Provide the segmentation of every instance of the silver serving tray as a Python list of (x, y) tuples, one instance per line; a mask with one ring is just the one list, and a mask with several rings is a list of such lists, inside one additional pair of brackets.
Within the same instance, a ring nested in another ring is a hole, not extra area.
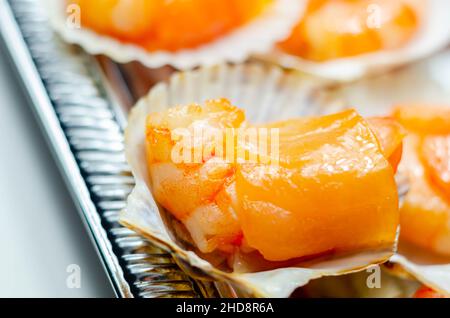
[[(137, 64), (119, 66), (104, 57), (91, 57), (76, 47), (63, 43), (54, 33), (50, 26), (45, 12), (40, 6), (38, 0), (0, 0), (0, 32), (3, 44), (11, 59), (50, 147), (57, 161), (62, 174), (95, 246), (117, 296), (126, 298), (139, 297), (145, 298), (164, 297), (214, 297), (220, 295), (212, 283), (194, 281), (178, 268), (170, 255), (118, 223), (118, 213), (125, 205), (126, 199), (132, 188), (134, 181), (124, 157), (123, 131), (130, 106), (156, 82), (167, 77), (173, 71), (169, 68), (150, 72)], [(139, 81), (132, 80), (139, 77)]]

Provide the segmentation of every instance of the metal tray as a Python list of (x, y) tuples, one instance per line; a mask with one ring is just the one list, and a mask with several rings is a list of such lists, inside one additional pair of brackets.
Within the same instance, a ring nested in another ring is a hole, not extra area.
[[(124, 206), (134, 182), (124, 157), (123, 131), (130, 106), (155, 83), (167, 77), (173, 71), (168, 68), (155, 71), (148, 71), (136, 63), (120, 66), (104, 57), (91, 57), (76, 47), (63, 43), (53, 32), (46, 17), (46, 13), (40, 6), (38, 0), (0, 0), (0, 31), (1, 37), (28, 97), (32, 108), (40, 124), (82, 218), (88, 230), (113, 287), (118, 297), (132, 298), (177, 297), (213, 297), (221, 296), (213, 283), (194, 281), (178, 268), (170, 254), (156, 247), (130, 230), (121, 226), (117, 221), (119, 212)], [(132, 80), (139, 77), (139, 81)]]

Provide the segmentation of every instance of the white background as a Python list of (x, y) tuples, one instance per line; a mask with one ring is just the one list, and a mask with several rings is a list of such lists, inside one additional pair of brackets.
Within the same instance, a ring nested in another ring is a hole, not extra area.
[[(11, 68), (7, 63), (7, 57), (0, 46), (0, 297), (113, 297), (114, 295), (102, 266), (70, 197), (29, 106)], [(81, 269), (81, 289), (70, 289), (66, 287), (67, 267), (71, 264), (78, 264)]]

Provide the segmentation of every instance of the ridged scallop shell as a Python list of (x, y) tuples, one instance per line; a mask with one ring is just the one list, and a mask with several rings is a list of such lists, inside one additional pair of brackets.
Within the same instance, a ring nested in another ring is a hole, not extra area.
[(212, 279), (227, 284), (241, 296), (278, 297), (287, 297), (297, 288), (305, 285), (311, 280), (326, 276), (335, 276), (362, 270), (372, 265), (385, 262), (393, 253), (393, 248), (366, 252), (331, 260), (324, 260), (292, 267), (245, 274), (225, 272), (215, 267), (210, 263), (185, 247), (177, 238), (176, 232), (167, 221), (167, 215), (156, 203), (152, 197), (149, 185), (148, 174), (144, 149), (146, 116), (151, 112), (160, 111), (179, 104), (199, 103), (212, 98), (227, 97), (234, 104), (245, 109), (248, 119), (253, 122), (259, 122), (296, 117), (306, 115), (336, 112), (341, 109), (342, 104), (329, 102), (323, 103), (320, 92), (329, 83), (294, 72), (286, 72), (277, 67), (258, 64), (245, 64), (236, 66), (223, 65), (174, 75), (169, 82), (159, 84), (135, 106), (131, 113), (126, 134), (126, 155), (136, 181), (136, 185), (120, 218), (121, 223), (143, 235), (172, 253), (184, 269), (194, 277)]
[(137, 61), (150, 68), (156, 68), (166, 65), (170, 65), (181, 70), (190, 69), (197, 66), (209, 66), (224, 62), (240, 63), (244, 61), (252, 54), (269, 52), (274, 43), (287, 37), (303, 10), (304, 2), (296, 0), (277, 0), (261, 15), (243, 26), (213, 42), (194, 49), (188, 49), (175, 52), (160, 51), (150, 52), (136, 45), (122, 43), (116, 39), (98, 34), (87, 29), (70, 27), (67, 23), (65, 0), (41, 0), (48, 12), (51, 23), (64, 40), (72, 44), (78, 44), (91, 54), (103, 54), (118, 62), (123, 63)]
[(425, 4), (429, 7), (424, 12), (423, 22), (416, 36), (405, 46), (401, 48), (393, 50), (386, 50), (362, 55), (354, 57), (344, 58), (322, 62), (314, 62), (292, 55), (286, 53), (278, 49), (273, 50), (270, 54), (258, 56), (259, 58), (276, 63), (284, 67), (298, 70), (333, 80), (345, 82), (352, 81), (368, 75), (380, 73), (424, 58), (445, 48), (450, 42), (450, 21), (449, 17), (450, 7), (450, 1), (434, 0), (427, 0)]
[(383, 267), (372, 267), (366, 271), (337, 277), (328, 277), (313, 281), (302, 289), (303, 294), (311, 298), (408, 298), (412, 297), (421, 285), (421, 284), (412, 278), (407, 279), (393, 275)]

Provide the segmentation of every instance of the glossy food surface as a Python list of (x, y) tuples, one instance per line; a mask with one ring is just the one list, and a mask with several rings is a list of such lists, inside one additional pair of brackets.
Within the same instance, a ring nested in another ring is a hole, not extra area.
[(377, 138), (380, 143), (381, 148), (385, 156), (389, 161), (395, 172), (401, 160), (403, 152), (403, 140), (406, 135), (406, 131), (394, 118), (384, 117), (372, 117), (367, 120), (371, 128), (375, 134)]
[(404, 127), (414, 133), (424, 135), (432, 135), (436, 134), (441, 135), (445, 135), (450, 134), (450, 107), (445, 105), (410, 104), (406, 105), (399, 105), (394, 108), (393, 115)]
[(193, 48), (212, 41), (234, 30), (257, 16), (270, 4), (272, 0), (184, 0), (135, 0), (131, 1), (125, 0), (66, 0), (71, 4), (78, 4), (81, 10), (81, 22), (83, 26), (101, 34), (114, 37), (124, 42), (137, 44), (151, 51), (160, 50), (176, 51), (185, 48)]
[(409, 134), (404, 143), (404, 154), (399, 170), (409, 177), (410, 189), (401, 208), (401, 239), (422, 247), (432, 252), (445, 255), (450, 255), (450, 194), (448, 190), (449, 178), (449, 141), (450, 135), (434, 133), (445, 133), (448, 129), (444, 123), (450, 119), (445, 116), (449, 114), (445, 108), (428, 105), (412, 105), (411, 107), (405, 106), (397, 107), (394, 114), (403, 125), (409, 129)]
[[(200, 135), (195, 136), (195, 130), (202, 132), (220, 132), (227, 128), (238, 128), (244, 123), (245, 117), (244, 113), (231, 105), (228, 101), (220, 100), (207, 102), (204, 106), (196, 105), (172, 108), (165, 112), (149, 115), (147, 120), (146, 135), (146, 147), (148, 163), (152, 182), (152, 192), (158, 202), (186, 226), (198, 248), (204, 252), (210, 252), (216, 249), (227, 251), (232, 251), (234, 246), (241, 236), (241, 231), (236, 215), (230, 207), (230, 198), (226, 188), (233, 182), (235, 169), (233, 165), (211, 155), (215, 152), (215, 147)], [(187, 136), (187, 144), (180, 143), (183, 135)], [(203, 156), (204, 149), (210, 149), (209, 155)], [(184, 155), (180, 158), (173, 158), (179, 154), (184, 151)], [(195, 158), (196, 153), (200, 154), (200, 158)]]
[[(401, 137), (397, 136), (398, 126), (389, 120), (375, 120), (371, 125), (353, 110), (327, 116), (296, 119), (259, 126), (253, 126), (245, 121), (245, 114), (226, 100), (208, 101), (204, 106), (194, 105), (173, 108), (167, 111), (149, 115), (146, 128), (147, 134), (146, 142), (148, 163), (154, 196), (159, 203), (185, 225), (195, 244), (202, 252), (220, 251), (230, 253), (236, 252), (247, 253), (256, 251), (269, 261), (281, 261), (327, 254), (352, 252), (368, 249), (389, 247), (394, 243), (399, 219), (397, 191), (393, 169), (388, 158), (401, 147)], [(257, 128), (269, 133), (257, 132), (257, 139), (250, 139), (247, 143), (232, 134), (232, 147), (221, 151), (219, 145), (227, 145), (229, 129)], [(262, 135), (270, 135), (269, 146), (277, 145), (275, 160), (268, 161), (267, 148), (260, 148)], [(195, 130), (217, 133), (224, 138), (218, 144), (209, 138), (195, 136)], [(245, 149), (248, 159), (254, 154), (256, 161), (239, 160), (238, 153), (241, 148)], [(188, 146), (182, 151), (178, 146), (179, 136), (188, 136)], [(177, 161), (181, 159), (194, 159), (194, 163)]]
[(398, 48), (406, 44), (415, 34), (419, 25), (419, 18), (411, 5), (407, 1), (375, 0), (311, 0), (309, 4), (305, 15), (296, 27), (290, 37), (280, 45), (283, 50), (291, 54), (315, 61), (322, 61), (353, 56), (381, 50)]
[(311, 255), (345, 252), (390, 245), (394, 242), (398, 219), (397, 193), (393, 170), (381, 151), (379, 143), (366, 121), (354, 111), (350, 110), (339, 114), (280, 123), (269, 125), (280, 128), (280, 167), (262, 164), (244, 164), (239, 166), (236, 173), (236, 191), (239, 203), (238, 214), (245, 238), (250, 246), (258, 250), (268, 260), (279, 261)]

